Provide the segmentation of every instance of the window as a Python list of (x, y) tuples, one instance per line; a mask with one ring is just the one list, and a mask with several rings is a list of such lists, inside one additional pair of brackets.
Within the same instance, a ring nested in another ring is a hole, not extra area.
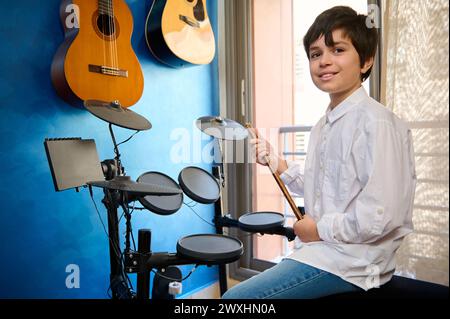
[[(309, 130), (324, 114), (329, 102), (328, 95), (315, 87), (309, 75), (309, 63), (303, 47), (303, 38), (316, 16), (325, 10), (336, 5), (346, 5), (354, 8), (357, 12), (367, 14), (367, 0), (328, 0), (312, 2), (289, 0), (253, 0), (253, 33), (254, 103), (253, 116), (255, 124), (274, 147), (288, 159), (304, 161), (309, 138)], [(286, 225), (292, 225), (295, 218), (267, 168), (258, 165), (254, 170), (253, 206), (255, 211), (272, 211), (284, 213), (287, 219)], [(255, 235), (253, 239), (253, 258), (255, 269), (264, 269), (269, 264), (259, 261), (277, 262), (290, 253), (296, 248), (295, 242), (288, 243), (286, 239), (279, 236), (261, 236)], [(303, 198), (296, 198), (297, 204), (303, 207)], [(363, 83), (369, 93), (369, 79)]]

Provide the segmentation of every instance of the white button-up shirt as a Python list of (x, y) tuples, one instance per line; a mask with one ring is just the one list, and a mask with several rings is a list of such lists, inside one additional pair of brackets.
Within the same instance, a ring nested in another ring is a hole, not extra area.
[(361, 87), (332, 110), (328, 109), (326, 115), (312, 128), (304, 171), (297, 162), (288, 162), (288, 169), (280, 176), (291, 192), (304, 196), (305, 210), (316, 222), (318, 231), (322, 241), (302, 243), (300, 248), (288, 257), (334, 274), (366, 290), (388, 282), (395, 271), (395, 254), (404, 236), (413, 231), (412, 218), (412, 209), (416, 183), (414, 155), (411, 133), (406, 124), (384, 106), (368, 96), (365, 90)]

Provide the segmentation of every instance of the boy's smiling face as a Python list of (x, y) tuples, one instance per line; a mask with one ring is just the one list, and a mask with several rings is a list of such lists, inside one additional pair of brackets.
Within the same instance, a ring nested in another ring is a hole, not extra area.
[(342, 29), (337, 29), (332, 32), (334, 46), (328, 47), (325, 43), (325, 38), (323, 35), (311, 44), (309, 51), (309, 61), (311, 77), (315, 85), (321, 90), (329, 93), (331, 102), (330, 105), (333, 108), (350, 95), (361, 86), (361, 74), (366, 72), (373, 63), (373, 58), (370, 59), (361, 67), (359, 56), (350, 39), (344, 33)]

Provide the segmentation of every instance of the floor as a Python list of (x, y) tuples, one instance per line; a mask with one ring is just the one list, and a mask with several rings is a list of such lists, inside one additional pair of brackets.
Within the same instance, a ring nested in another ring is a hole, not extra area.
[[(186, 299), (220, 299), (220, 293), (219, 282), (217, 282), (212, 285), (200, 291), (185, 298)], [(240, 282), (229, 278), (228, 281), (228, 286), (229, 288), (235, 285)]]

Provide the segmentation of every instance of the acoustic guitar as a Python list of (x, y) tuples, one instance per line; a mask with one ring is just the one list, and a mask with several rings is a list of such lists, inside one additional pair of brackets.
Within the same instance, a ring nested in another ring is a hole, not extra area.
[(123, 107), (129, 107), (135, 104), (142, 96), (144, 80), (140, 64), (131, 46), (131, 37), (133, 29), (133, 21), (131, 13), (126, 3), (122, 0), (63, 0), (60, 7), (60, 17), (65, 33), (65, 39), (58, 49), (53, 60), (51, 68), (51, 76), (53, 84), (58, 94), (66, 101), (75, 106), (82, 106), (85, 100), (98, 100), (108, 102), (117, 102)]
[(214, 34), (208, 16), (206, 6), (206, 0), (153, 0), (151, 8), (147, 17), (145, 31), (147, 44), (151, 52), (159, 61), (172, 67), (182, 67), (192, 65), (208, 64), (213, 60), (215, 53), (215, 43)]

